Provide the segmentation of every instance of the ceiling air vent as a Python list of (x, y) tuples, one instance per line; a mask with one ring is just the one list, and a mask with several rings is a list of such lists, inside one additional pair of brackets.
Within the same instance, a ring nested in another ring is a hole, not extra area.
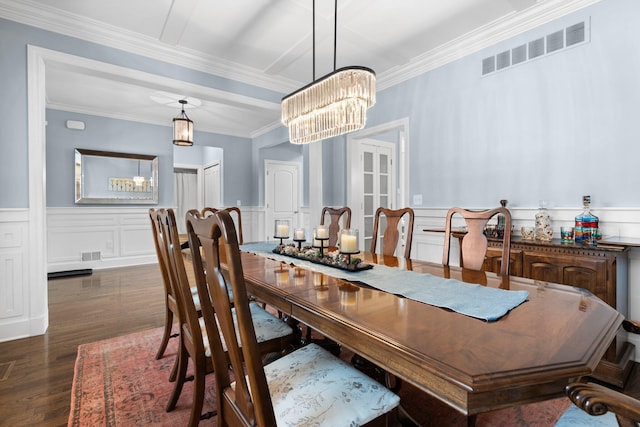
[(489, 57), (482, 59), (482, 76), (511, 67), (545, 55), (560, 51), (566, 48), (588, 42), (590, 37), (589, 27), (590, 21), (586, 20), (553, 32), (547, 35)]

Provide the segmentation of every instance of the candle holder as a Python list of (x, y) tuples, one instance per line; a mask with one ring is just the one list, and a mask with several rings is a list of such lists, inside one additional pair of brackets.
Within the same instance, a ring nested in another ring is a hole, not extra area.
[(351, 256), (360, 252), (358, 248), (359, 247), (358, 240), (358, 230), (352, 229), (343, 229), (340, 234), (339, 245), (340, 253), (346, 255), (348, 260), (348, 264), (351, 264)]
[(279, 239), (281, 246), (283, 243), (283, 239), (289, 239), (289, 220), (285, 219), (276, 219), (275, 221), (274, 234), (274, 238)]
[(299, 228), (294, 230), (294, 238), (293, 240), (298, 243), (298, 249), (300, 252), (302, 245), (302, 243), (306, 241), (305, 229), (301, 228)]
[(328, 230), (326, 226), (321, 225), (313, 230), (313, 234), (312, 245), (315, 248), (320, 248), (320, 257), (324, 257), (324, 248), (328, 248), (328, 241), (329, 239), (328, 234)]

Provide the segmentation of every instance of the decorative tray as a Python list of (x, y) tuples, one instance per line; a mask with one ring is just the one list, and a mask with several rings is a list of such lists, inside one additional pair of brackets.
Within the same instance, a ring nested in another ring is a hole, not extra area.
[(351, 256), (351, 254), (341, 254), (338, 250), (323, 252), (318, 248), (310, 246), (303, 246), (299, 248), (292, 244), (282, 244), (275, 247), (272, 252), (277, 254), (308, 261), (314, 263), (340, 269), (351, 272), (356, 272), (366, 270), (373, 268), (373, 264), (365, 263), (359, 258)]

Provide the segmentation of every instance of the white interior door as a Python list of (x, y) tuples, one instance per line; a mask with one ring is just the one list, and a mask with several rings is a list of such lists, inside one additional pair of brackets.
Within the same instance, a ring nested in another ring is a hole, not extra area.
[(300, 173), (301, 165), (298, 163), (269, 160), (265, 160), (265, 234), (266, 240), (274, 240), (275, 220), (280, 219), (284, 219), (289, 220), (290, 228), (290, 237), (292, 237), (293, 230), (298, 226), (298, 220), (300, 193)]
[(215, 164), (205, 167), (204, 172), (204, 203), (205, 207), (222, 208), (221, 195), (221, 178), (220, 163), (215, 163)]
[[(358, 143), (356, 165), (352, 165), (356, 170), (359, 176), (357, 194), (358, 202), (353, 209), (352, 223), (356, 224), (360, 235), (360, 250), (369, 250), (372, 238), (375, 213), (378, 207), (396, 208), (395, 191), (395, 144), (376, 140), (363, 140)], [(379, 228), (384, 229), (387, 224), (381, 223)], [(377, 246), (380, 247), (380, 241)]]
[(199, 209), (198, 184), (198, 180), (197, 169), (185, 168), (174, 168), (174, 199), (176, 219), (177, 219), (178, 232), (182, 234), (186, 233), (186, 228), (184, 219), (187, 211), (194, 208)]

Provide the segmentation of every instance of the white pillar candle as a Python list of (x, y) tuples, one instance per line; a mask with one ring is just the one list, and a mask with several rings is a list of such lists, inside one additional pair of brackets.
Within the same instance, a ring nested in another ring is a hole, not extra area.
[(342, 252), (349, 253), (353, 253), (357, 251), (357, 239), (355, 235), (343, 234), (342, 233), (341, 240), (341, 244), (340, 248)]
[(316, 237), (319, 238), (327, 238), (327, 229), (324, 227), (318, 227), (317, 230)]
[(289, 231), (289, 226), (285, 224), (278, 224), (277, 227), (277, 232), (276, 237), (288, 237)]
[(296, 229), (295, 234), (296, 241), (297, 240), (304, 240), (305, 238), (305, 233), (304, 229)]

